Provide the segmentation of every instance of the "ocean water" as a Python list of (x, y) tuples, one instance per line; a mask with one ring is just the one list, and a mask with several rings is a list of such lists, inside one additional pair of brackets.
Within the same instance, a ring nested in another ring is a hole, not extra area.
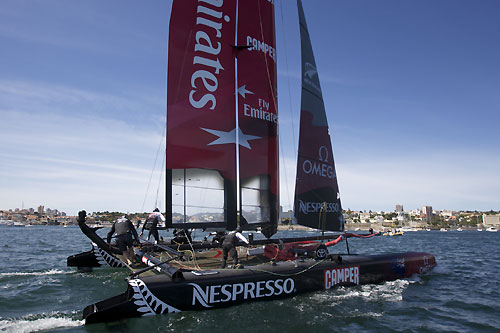
[[(317, 292), (283, 300), (255, 302), (223, 309), (198, 312), (184, 312), (168, 315), (125, 320), (117, 323), (83, 326), (82, 311), (85, 306), (125, 291), (127, 271), (102, 267), (86, 274), (65, 266), (67, 256), (90, 250), (90, 241), (76, 228), (37, 226), (28, 228), (0, 226), (0, 332), (124, 332), (128, 331), (183, 332), (306, 332), (312, 330), (331, 332), (500, 332), (500, 260), (498, 256), (500, 233), (470, 231), (456, 232), (410, 232), (401, 237), (384, 236), (367, 239), (350, 239), (349, 244), (351, 252), (359, 254), (409, 251), (425, 251), (435, 255), (439, 266), (426, 275), (404, 280)], [(284, 232), (288, 236), (308, 235), (304, 232)], [(337, 245), (339, 252), (345, 252), (345, 243)]]

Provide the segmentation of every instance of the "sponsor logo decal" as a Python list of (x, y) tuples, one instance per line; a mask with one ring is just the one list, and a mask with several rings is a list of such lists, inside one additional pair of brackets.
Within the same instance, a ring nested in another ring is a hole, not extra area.
[(197, 8), (196, 24), (197, 30), (195, 36), (196, 43), (194, 46), (195, 55), (191, 63), (198, 69), (191, 74), (191, 90), (189, 96), (189, 100), (192, 107), (199, 109), (207, 107), (211, 110), (214, 110), (216, 106), (216, 97), (214, 93), (217, 91), (219, 85), (218, 78), (220, 71), (224, 69), (218, 57), (224, 44), (219, 41), (223, 40), (222, 33), (222, 26), (224, 22), (228, 23), (232, 19), (227, 15), (223, 14), (222, 9), (223, 1), (204, 1), (208, 7), (202, 6), (201, 1)]
[[(143, 256), (141, 259), (142, 262), (148, 266), (155, 266), (155, 263), (153, 262), (149, 259), (147, 257)], [(161, 272), (161, 268), (158, 266), (153, 269), (158, 270), (156, 271)]]
[(318, 91), (317, 92), (321, 94), (321, 89), (319, 85), (319, 79), (317, 73), (318, 73), (316, 67), (312, 64), (306, 61), (304, 71), (303, 82), (307, 84), (311, 87)]
[(305, 70), (304, 74), (307, 78), (312, 79), (316, 74), (317, 76), (317, 69), (310, 63), (306, 62), (305, 65)]
[(286, 279), (282, 279), (262, 281), (241, 283), (218, 285), (205, 286), (204, 288), (194, 283), (189, 283), (193, 288), (192, 305), (198, 303), (207, 308), (211, 308), (214, 304), (240, 300), (254, 299), (259, 298), (277, 296), (284, 294), (291, 294), (295, 291), (294, 281), (291, 277)]
[(142, 316), (146, 316), (158, 314), (162, 314), (180, 312), (180, 310), (165, 303), (158, 298), (153, 294), (142, 280), (138, 279), (133, 279), (128, 282), (133, 291), (132, 301), (137, 307), (136, 311)]
[[(323, 206), (323, 202), (305, 202), (301, 200), (299, 200), (299, 210), (302, 214), (315, 213), (320, 212)], [(325, 208), (325, 212), (327, 213), (338, 212), (339, 210), (339, 203), (335, 202), (331, 203), (326, 203)]]
[(324, 283), (325, 289), (329, 289), (339, 285), (343, 285), (352, 284), (359, 285), (360, 267), (358, 266), (351, 266), (347, 267), (342, 267), (338, 268), (328, 269), (324, 271)]
[(329, 156), (328, 149), (324, 146), (320, 146), (318, 153), (318, 158), (319, 162), (314, 160), (313, 161), (306, 159), (302, 162), (302, 168), (305, 174), (312, 175), (316, 175), (325, 178), (333, 179), (337, 176), (333, 166), (328, 164), (328, 160)]
[(391, 269), (396, 273), (402, 276), (404, 276), (406, 273), (406, 269), (405, 258), (403, 257), (393, 257), (391, 260), (390, 265)]
[[(217, 139), (206, 145), (234, 144), (236, 144), (236, 128), (228, 132), (224, 131), (214, 130), (215, 129), (200, 128), (203, 130), (218, 137)], [(248, 141), (252, 140), (261, 139), (262, 137), (244, 134), (239, 127), (238, 130), (239, 131), (238, 138), (238, 144), (246, 148), (251, 149), (251, 147)]]
[(275, 63), (276, 61), (276, 50), (270, 45), (261, 40), (258, 40), (258, 39), (251, 36), (247, 36), (247, 46), (253, 46), (247, 50), (252, 51), (258, 51), (262, 52), (266, 55), (268, 55)]
[(428, 272), (433, 267), (432, 264), (429, 263), (429, 257), (425, 256), (423, 256), (423, 266), (419, 267), (419, 273), (422, 274)]
[(278, 116), (270, 111), (270, 103), (265, 100), (258, 98), (259, 106), (255, 108), (248, 104), (243, 104), (244, 116), (264, 120), (273, 123), (278, 124)]

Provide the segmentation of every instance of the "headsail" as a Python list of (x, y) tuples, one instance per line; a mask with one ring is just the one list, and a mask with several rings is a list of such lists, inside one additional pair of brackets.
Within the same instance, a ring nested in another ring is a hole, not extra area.
[(236, 221), (236, 122), (234, 88), (235, 82), (234, 42), (236, 25), (236, 3), (232, 1), (199, 0), (173, 1), (170, 23), (167, 100), (167, 226), (190, 222), (190, 228), (210, 222), (225, 227)]
[(302, 88), (299, 144), (294, 209), (295, 218), (298, 224), (320, 229), (335, 231), (343, 231), (344, 224), (334, 161), (330, 136), (318, 74), (303, 10), (301, 0), (297, 0), (299, 16), (301, 43), (302, 71)]
[(241, 209), (242, 214), (250, 224), (258, 224), (263, 226), (263, 233), (268, 237), (276, 232), (278, 216), (279, 181), (278, 176), (278, 122), (275, 35), (274, 4), (268, 0), (253, 0), (251, 1), (238, 1), (238, 18), (237, 45), (243, 45), (244, 49), (237, 52), (238, 112), (238, 119), (240, 131), (239, 164), (241, 195)]

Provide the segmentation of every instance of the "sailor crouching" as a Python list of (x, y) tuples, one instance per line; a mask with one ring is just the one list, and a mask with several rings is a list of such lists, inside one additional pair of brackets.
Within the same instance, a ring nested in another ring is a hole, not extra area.
[(241, 234), (242, 228), (238, 227), (237, 229), (232, 231), (227, 235), (223, 238), (222, 245), (222, 249), (223, 259), (222, 263), (221, 268), (226, 268), (226, 262), (228, 257), (228, 253), (230, 253), (233, 260), (233, 269), (238, 265), (238, 255), (236, 250), (236, 246), (239, 240), (243, 241), (248, 247), (249, 241)]
[(133, 249), (133, 243), (132, 234), (139, 245), (140, 245), (140, 241), (136, 230), (130, 220), (124, 216), (115, 221), (110, 231), (107, 235), (107, 243), (109, 244), (114, 233), (116, 235), (116, 242), (118, 247), (127, 261), (128, 265), (132, 265), (134, 260), (135, 256)]

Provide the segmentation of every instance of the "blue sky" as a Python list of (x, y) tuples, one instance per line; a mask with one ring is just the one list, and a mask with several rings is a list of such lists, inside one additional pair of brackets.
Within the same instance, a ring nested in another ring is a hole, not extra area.
[[(303, 0), (332, 134), (343, 208), (390, 211), (398, 202), (408, 210), (431, 204), (435, 209), (500, 210), (500, 125), (500, 3), (496, 1), (429, 0), (425, 1), (361, 1)], [(149, 1), (141, 4), (131, 1), (25, 1), (3, 0), (0, 8), (0, 209), (43, 206), (74, 213), (84, 208), (89, 211), (116, 210), (134, 212), (154, 208), (157, 190), (161, 203), (165, 194), (161, 172), (162, 156), (156, 158), (165, 125), (167, 44), (171, 1)], [(276, 8), (280, 131), (282, 135), (281, 180), (281, 203), (287, 209), (293, 197), (295, 160), (300, 99), (300, 45), (295, 0), (275, 0)]]

